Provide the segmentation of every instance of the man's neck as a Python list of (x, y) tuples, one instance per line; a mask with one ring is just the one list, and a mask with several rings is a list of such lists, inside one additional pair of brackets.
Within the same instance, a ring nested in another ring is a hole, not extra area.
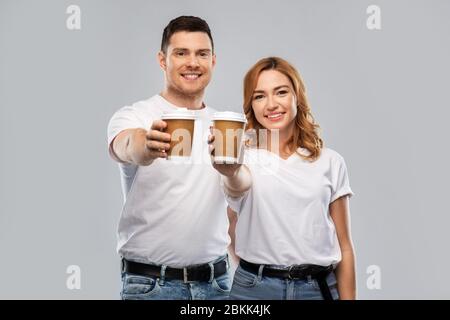
[(193, 95), (191, 96), (175, 92), (167, 88), (160, 93), (162, 97), (172, 104), (176, 106), (190, 109), (195, 110), (203, 109), (205, 106), (203, 103), (203, 96), (204, 96), (203, 92), (198, 95)]

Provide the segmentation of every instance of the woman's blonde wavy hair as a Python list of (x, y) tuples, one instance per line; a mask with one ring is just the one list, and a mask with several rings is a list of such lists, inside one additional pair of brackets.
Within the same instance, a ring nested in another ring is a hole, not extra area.
[[(248, 122), (247, 129), (253, 129), (257, 131), (264, 128), (257, 120), (252, 107), (253, 95), (259, 76), (263, 71), (270, 70), (275, 70), (283, 74), (289, 78), (293, 86), (295, 95), (297, 99), (297, 115), (295, 119), (294, 134), (288, 142), (288, 146), (291, 150), (295, 149), (298, 154), (304, 159), (312, 162), (319, 158), (323, 146), (323, 142), (318, 133), (320, 126), (314, 121), (306, 95), (306, 89), (303, 81), (299, 73), (290, 63), (283, 59), (278, 57), (268, 57), (260, 60), (248, 71), (244, 79), (244, 111)], [(309, 150), (309, 155), (302, 155), (296, 150), (300, 147)], [(259, 147), (259, 140), (257, 144)]]

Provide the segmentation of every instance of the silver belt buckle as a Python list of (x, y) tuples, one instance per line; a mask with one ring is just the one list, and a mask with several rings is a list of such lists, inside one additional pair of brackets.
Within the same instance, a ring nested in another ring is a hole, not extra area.
[(297, 279), (295, 278), (297, 277), (292, 277), (292, 269), (298, 266), (299, 265), (293, 265), (289, 266), (288, 273), (289, 271), (289, 277), (287, 277), (291, 280)]

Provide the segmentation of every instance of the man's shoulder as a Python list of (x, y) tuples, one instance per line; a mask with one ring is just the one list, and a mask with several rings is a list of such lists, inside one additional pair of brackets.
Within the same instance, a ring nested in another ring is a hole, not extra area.
[(160, 98), (159, 95), (155, 95), (147, 99), (137, 101), (132, 104), (131, 107), (137, 110), (142, 111), (146, 111), (150, 109), (159, 109), (163, 107), (163, 103), (162, 103)]
[(206, 109), (209, 113), (214, 114), (212, 113), (218, 112), (218, 110), (214, 108), (209, 105), (207, 105)]
[(119, 109), (116, 113), (133, 113), (137, 115), (149, 115), (158, 114), (162, 112), (164, 107), (161, 102), (158, 95), (155, 95), (147, 99), (137, 101), (129, 105), (124, 106)]

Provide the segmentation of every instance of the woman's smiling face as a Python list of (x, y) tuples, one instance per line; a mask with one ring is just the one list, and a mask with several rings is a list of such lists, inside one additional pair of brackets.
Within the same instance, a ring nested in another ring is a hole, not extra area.
[(289, 78), (281, 72), (274, 70), (265, 70), (260, 73), (252, 98), (252, 107), (257, 121), (265, 128), (269, 130), (279, 129), (280, 134), (291, 136), (293, 132), (294, 124), (297, 113), (297, 99), (295, 95), (293, 86)]

